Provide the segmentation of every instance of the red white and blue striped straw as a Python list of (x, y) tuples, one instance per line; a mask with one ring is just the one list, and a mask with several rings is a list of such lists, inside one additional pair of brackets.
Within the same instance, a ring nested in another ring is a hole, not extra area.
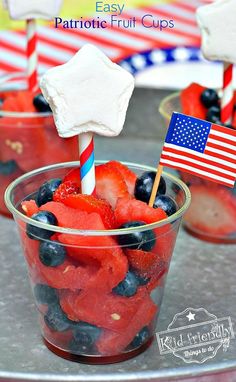
[(224, 63), (223, 87), (223, 93), (221, 103), (221, 122), (225, 124), (231, 124), (233, 116), (234, 101), (233, 80), (233, 64), (229, 63)]
[(37, 91), (38, 87), (37, 66), (38, 68), (37, 46), (36, 48), (37, 42), (36, 26), (36, 22), (34, 19), (30, 19), (26, 21), (27, 35), (27, 71), (28, 85), (28, 89), (32, 91)]
[(93, 133), (83, 133), (79, 135), (79, 142), (80, 164), (80, 170), (81, 184), (81, 188), (82, 194), (95, 195), (95, 179), (94, 146)]

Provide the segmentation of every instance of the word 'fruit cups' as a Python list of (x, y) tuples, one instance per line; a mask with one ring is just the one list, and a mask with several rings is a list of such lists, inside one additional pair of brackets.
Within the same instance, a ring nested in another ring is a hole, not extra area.
[[(236, 187), (233, 189), (211, 182), (185, 172), (180, 172), (180, 176), (190, 189), (192, 198), (190, 207), (183, 218), (184, 226), (188, 232), (202, 240), (218, 243), (236, 243)], [(180, 112), (202, 119), (208, 120), (214, 123), (220, 123), (219, 119), (220, 111), (218, 106), (218, 118), (213, 112), (219, 99), (216, 97), (216, 93), (197, 84), (191, 84), (188, 88), (184, 89), (182, 93), (176, 92), (163, 99), (160, 105), (159, 112), (163, 117), (167, 128), (168, 128), (171, 116), (173, 111)], [(236, 120), (232, 122), (236, 125)]]
[(48, 105), (40, 93), (34, 94), (26, 90), (27, 85), (27, 81), (24, 74), (14, 74), (1, 81), (0, 92), (0, 214), (10, 216), (3, 199), (6, 187), (15, 179), (26, 172), (30, 171), (41, 166), (77, 159), (77, 141), (75, 138), (63, 139), (58, 136), (54, 122), (53, 117)]
[[(109, 363), (121, 361), (133, 357), (147, 348), (152, 342), (163, 293), (165, 279), (167, 274), (181, 219), (190, 202), (190, 194), (188, 188), (179, 180), (168, 174), (162, 175), (166, 186), (161, 189), (175, 201), (177, 211), (168, 217), (164, 211), (149, 207), (145, 202), (134, 198), (134, 186), (137, 176), (155, 169), (128, 163), (129, 169), (117, 161), (106, 164), (96, 166), (97, 194), (102, 193), (108, 195), (108, 188), (111, 190), (110, 201), (113, 207), (106, 200), (76, 193), (80, 187), (78, 163), (74, 162), (45, 167), (31, 172), (17, 179), (8, 188), (5, 195), (6, 205), (12, 213), (17, 224), (40, 318), (42, 335), (47, 347), (62, 357), (88, 363)], [(118, 193), (125, 192), (121, 182), (117, 183), (113, 176), (121, 174), (114, 166), (124, 171), (128, 186), (125, 196), (116, 200)], [(165, 218), (157, 222), (154, 217), (161, 213)], [(22, 213), (22, 204), (27, 216)], [(126, 223), (132, 219), (134, 224)], [(104, 227), (116, 227), (111, 230)], [(112, 182), (110, 189), (107, 182)], [(45, 199), (42, 205), (42, 194)]]

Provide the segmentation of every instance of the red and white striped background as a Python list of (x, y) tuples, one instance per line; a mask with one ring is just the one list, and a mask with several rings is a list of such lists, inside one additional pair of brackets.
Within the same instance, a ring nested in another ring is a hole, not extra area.
[[(42, 27), (38, 27), (38, 31), (39, 41), (38, 45), (39, 61), (39, 72), (43, 72), (48, 68), (52, 66), (59, 65), (69, 60), (74, 53), (85, 43), (94, 43), (106, 53), (112, 60), (116, 62), (134, 53), (151, 49), (175, 46), (200, 46), (200, 32), (196, 24), (195, 15), (196, 8), (201, 5), (206, 4), (210, 0), (175, 0), (171, 2), (151, 6), (129, 9), (121, 14), (124, 19), (135, 16), (138, 21), (137, 25), (135, 29), (120, 29), (116, 28), (98, 29), (56, 29), (52, 26)], [(17, 31), (0, 31), (0, 76), (6, 72), (21, 71), (26, 70), (26, 57), (25, 53), (26, 45), (25, 31), (21, 30)], [(175, 24), (175, 28), (161, 31), (151, 28), (147, 29), (142, 26), (140, 22), (140, 17), (147, 13), (151, 14), (158, 18), (169, 18), (174, 19)]]

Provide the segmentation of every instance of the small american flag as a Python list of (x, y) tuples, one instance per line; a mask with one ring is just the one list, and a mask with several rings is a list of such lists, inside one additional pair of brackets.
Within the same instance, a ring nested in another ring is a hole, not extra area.
[(179, 113), (173, 113), (160, 159), (160, 165), (175, 168), (224, 185), (232, 188), (236, 179), (236, 130), (221, 126), (202, 120)]

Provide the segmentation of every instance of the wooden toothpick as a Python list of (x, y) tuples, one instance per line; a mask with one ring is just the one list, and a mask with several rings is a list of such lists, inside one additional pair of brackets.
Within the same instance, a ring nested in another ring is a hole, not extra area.
[(163, 166), (161, 165), (159, 165), (157, 169), (157, 171), (153, 186), (152, 191), (149, 202), (148, 206), (153, 207), (153, 203), (154, 204), (157, 192), (159, 186), (162, 173), (163, 169)]

